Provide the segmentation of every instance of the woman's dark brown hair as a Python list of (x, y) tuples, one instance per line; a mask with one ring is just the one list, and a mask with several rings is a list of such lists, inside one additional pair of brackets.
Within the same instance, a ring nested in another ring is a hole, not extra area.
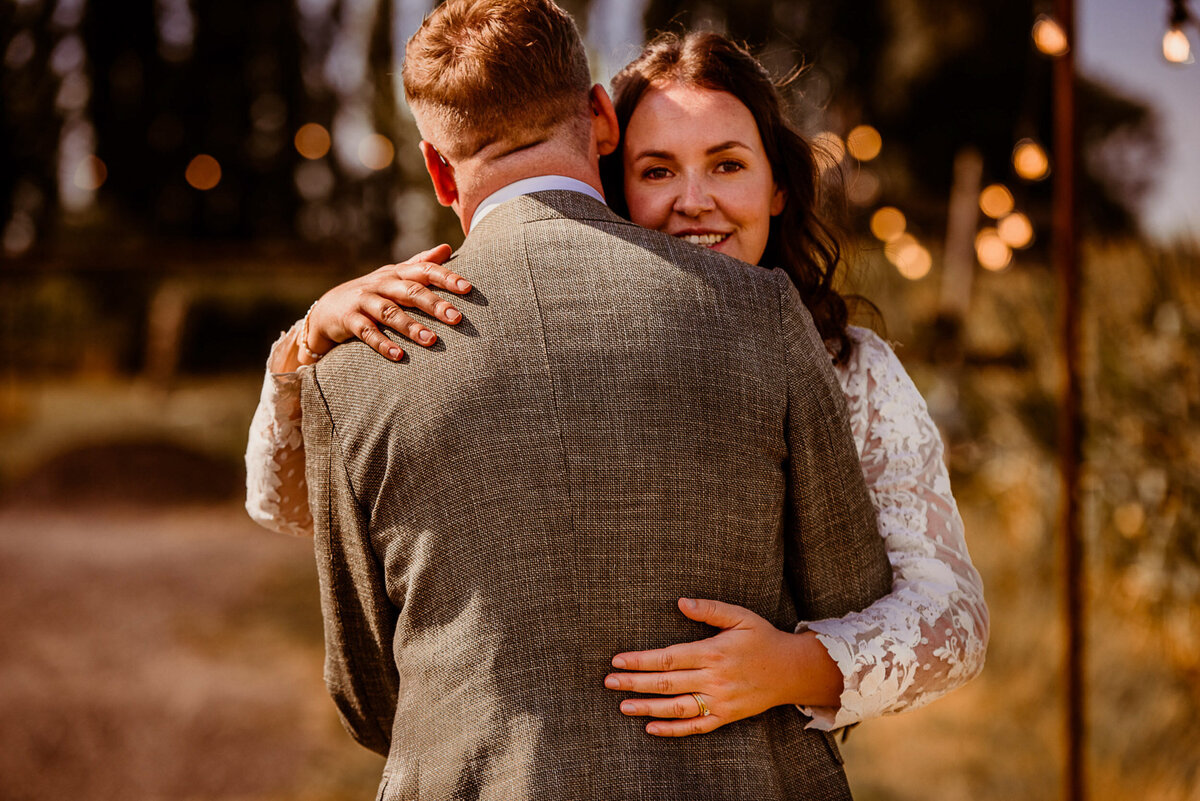
[(662, 33), (646, 46), (640, 55), (612, 79), (613, 101), (622, 132), (621, 148), (602, 162), (605, 194), (614, 210), (628, 217), (623, 188), (622, 152), (625, 128), (646, 91), (655, 83), (667, 81), (729, 93), (742, 102), (754, 116), (776, 185), (786, 193), (784, 212), (772, 218), (766, 250), (760, 264), (786, 270), (813, 317), (817, 330), (832, 352), (836, 363), (845, 362), (853, 346), (847, 334), (847, 304), (834, 287), (835, 270), (842, 254), (836, 233), (817, 214), (817, 192), (820, 174), (812, 147), (793, 129), (784, 114), (780, 95), (774, 81), (759, 61), (730, 39), (712, 32), (693, 32), (682, 35)]

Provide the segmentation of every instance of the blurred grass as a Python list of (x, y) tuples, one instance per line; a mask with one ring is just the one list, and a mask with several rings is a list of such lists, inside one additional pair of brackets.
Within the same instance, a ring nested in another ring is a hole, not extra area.
[(80, 380), (72, 377), (12, 379), (0, 386), (0, 486), (27, 475), (56, 455), (86, 445), (117, 442), (167, 442), (236, 466), (242, 459), (250, 420), (261, 386), (262, 376), (235, 375), (212, 378), (182, 378), (166, 388), (145, 380), (130, 380), (112, 376)]

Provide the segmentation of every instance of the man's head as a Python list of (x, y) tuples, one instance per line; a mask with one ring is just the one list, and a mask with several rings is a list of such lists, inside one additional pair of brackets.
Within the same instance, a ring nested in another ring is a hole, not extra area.
[(424, 139), (436, 145), (445, 157), (453, 162), (474, 156), (481, 150), (494, 145), (520, 147), (546, 138), (564, 123), (577, 123), (587, 110), (591, 81), (585, 51), (572, 17), (550, 0), (448, 0), (431, 14), (407, 44), (403, 75), (406, 97), (416, 116)]
[[(447, 203), (445, 179), (458, 182), (454, 194), (463, 190), (463, 166), (475, 173), (535, 150), (553, 153), (552, 159), (589, 158), (596, 148), (611, 151), (604, 128), (611, 105), (602, 87), (592, 85), (584, 47), (572, 17), (550, 0), (446, 0), (425, 21), (407, 45), (403, 76), (406, 96), (421, 132), (426, 161), (441, 201)], [(615, 114), (611, 123), (615, 137)]]

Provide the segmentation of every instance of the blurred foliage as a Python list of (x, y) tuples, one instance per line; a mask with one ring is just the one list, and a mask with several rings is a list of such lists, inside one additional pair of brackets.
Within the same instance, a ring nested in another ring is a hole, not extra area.
[[(857, 287), (880, 306), (901, 355), (947, 439), (953, 487), (965, 520), (971, 553), (983, 576), (993, 619), (988, 662), (980, 679), (924, 710), (869, 723), (854, 732), (847, 750), (847, 766), (858, 798), (898, 801), (1020, 798), (1034, 801), (1060, 798), (1063, 752), (1060, 492), (1056, 435), (1062, 365), (1058, 345), (1055, 275), (1028, 255), (1001, 273), (980, 273), (962, 329), (961, 361), (934, 360), (939, 273), (919, 282), (904, 281), (876, 252), (865, 251)], [(1200, 457), (1200, 378), (1195, 354), (1200, 350), (1200, 252), (1175, 249), (1158, 250), (1133, 240), (1096, 240), (1084, 249), (1085, 455), (1083, 496), (1087, 585), (1087, 704), (1090, 798), (1101, 799), (1146, 798), (1193, 801), (1200, 779), (1200, 605)]]
[(1100, 558), (1117, 574), (1110, 590), (1115, 598), (1155, 619), (1169, 635), (1172, 659), (1200, 680), (1200, 476), (1200, 326), (1200, 260), (1195, 253), (1123, 247), (1098, 250), (1089, 261), (1095, 266), (1085, 306), (1090, 320), (1094, 377), (1087, 399), (1089, 427), (1086, 456), (1088, 467), (1086, 486)]
[[(397, 96), (398, 48), (419, 19), (415, 5), (380, 0), (298, 4), (290, 0), (220, 0), (187, 6), (133, 0), (115, 15), (97, 1), (65, 4), (31, 0), (0, 5), (0, 42), (11, 43), (0, 66), (0, 232), (8, 255), (64, 253), (79, 260), (89, 230), (119, 242), (179, 242), (196, 236), (238, 242), (266, 238), (324, 243), (335, 262), (385, 261), (459, 235), (452, 215), (433, 204), (417, 149), (415, 129)], [(986, 0), (971, 4), (910, 0), (682, 3), (593, 0), (569, 4), (582, 21), (599, 2), (606, 13), (636, 16), (643, 7), (648, 30), (685, 26), (717, 27), (747, 41), (779, 77), (805, 66), (789, 90), (805, 129), (845, 134), (854, 124), (871, 123), (884, 134), (884, 155), (871, 165), (882, 186), (874, 201), (900, 202), (931, 236), (941, 228), (955, 153), (971, 147), (985, 156), (985, 181), (1015, 182), (1019, 204), (1044, 221), (1049, 186), (1017, 183), (1009, 162), (1014, 143), (1023, 136), (1050, 141), (1049, 61), (1032, 47), (1029, 30), (1036, 9), (1033, 0)], [(1080, 85), (1085, 216), (1098, 232), (1123, 234), (1135, 229), (1134, 205), (1155, 175), (1161, 148), (1154, 119), (1143, 104), (1085, 79)], [(310, 121), (334, 132), (334, 149), (324, 157), (306, 161), (291, 144), (296, 130)], [(103, 159), (107, 174), (93, 204), (73, 186), (75, 165), (90, 152)], [(365, 169), (354, 143), (373, 130), (395, 145), (395, 158), (382, 170)], [(221, 165), (220, 182), (205, 192), (184, 182), (185, 167), (197, 153), (211, 154)]]

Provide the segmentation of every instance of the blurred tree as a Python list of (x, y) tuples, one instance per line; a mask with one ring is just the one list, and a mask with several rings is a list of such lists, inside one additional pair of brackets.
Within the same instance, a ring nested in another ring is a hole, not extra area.
[(55, 113), (55, 86), (50, 77), (50, 56), (57, 37), (51, 32), (51, 9), (38, 3), (5, 3), (0, 6), (0, 117), (0, 247), (6, 256), (18, 255), (32, 246), (39, 232), (45, 231), (55, 217), (57, 209), (57, 191), (55, 175), (56, 133), (61, 124)]

